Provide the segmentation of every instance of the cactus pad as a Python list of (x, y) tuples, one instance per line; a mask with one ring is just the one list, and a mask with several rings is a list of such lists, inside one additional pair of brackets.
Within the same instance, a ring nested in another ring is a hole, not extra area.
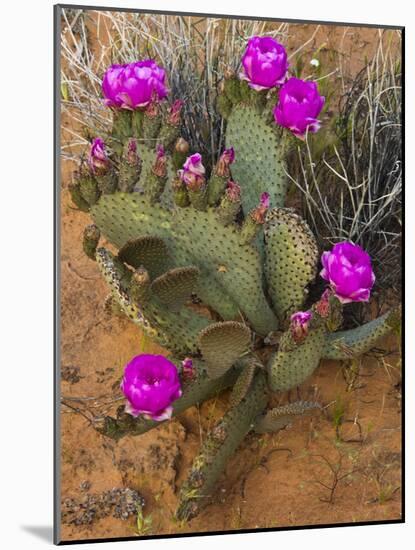
[(224, 374), (243, 353), (247, 351), (251, 341), (251, 333), (249, 328), (242, 323), (230, 321), (211, 324), (199, 334), (199, 346), (203, 357), (206, 362), (206, 366), (208, 373), (211, 378), (217, 378)]
[(313, 235), (305, 222), (290, 209), (274, 208), (268, 213), (265, 226), (266, 276), (268, 283), (270, 296), (277, 315), (281, 321), (285, 319), (293, 313), (301, 308), (307, 294), (307, 285), (315, 278), (318, 259), (318, 249)]
[(296, 416), (302, 415), (315, 409), (321, 409), (320, 404), (313, 402), (299, 401), (268, 410), (266, 414), (257, 418), (254, 427), (255, 432), (262, 433), (276, 432), (284, 428), (293, 421)]
[(284, 333), (280, 341), (280, 348), (271, 358), (268, 364), (268, 379), (269, 385), (272, 391), (285, 391), (295, 387), (303, 383), (313, 372), (319, 364), (323, 351), (325, 343), (325, 331), (324, 327), (319, 327), (311, 331), (302, 343), (292, 345), (290, 332)]
[(127, 242), (119, 251), (118, 256), (121, 261), (137, 269), (143, 266), (148, 272), (151, 279), (157, 278), (169, 268), (169, 259), (167, 246), (161, 238), (154, 236), (145, 236)]
[(374, 347), (378, 339), (387, 334), (400, 323), (400, 307), (391, 310), (380, 317), (354, 329), (328, 334), (323, 354), (323, 358), (341, 360), (357, 356), (367, 352)]
[(201, 271), (196, 267), (192, 266), (175, 268), (168, 271), (153, 281), (151, 288), (153, 292), (162, 303), (174, 310), (179, 310), (184, 303), (189, 299), (196, 286)]
[(247, 394), (252, 383), (256, 369), (256, 366), (254, 360), (243, 369), (238, 378), (232, 390), (230, 397), (229, 403), (230, 407), (234, 407), (238, 405)]
[(255, 108), (247, 105), (239, 105), (234, 107), (227, 121), (226, 147), (234, 146), (235, 151), (235, 160), (232, 166), (233, 179), (238, 182), (242, 190), (242, 205), (245, 215), (258, 204), (260, 194), (267, 191), (270, 195), (271, 206), (283, 206), (286, 193), (286, 178), (284, 173), (282, 148), (274, 129), (266, 124), (265, 120)]

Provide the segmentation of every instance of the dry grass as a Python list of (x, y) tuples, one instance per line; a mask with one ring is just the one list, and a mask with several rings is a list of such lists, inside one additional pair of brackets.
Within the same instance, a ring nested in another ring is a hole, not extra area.
[(299, 146), (289, 177), (303, 195), (304, 214), (322, 246), (326, 248), (337, 241), (350, 240), (361, 245), (373, 258), (378, 276), (378, 288), (392, 288), (399, 292), (401, 281), (402, 172), (402, 141), (401, 66), (394, 50), (386, 47), (380, 39), (376, 54), (371, 62), (354, 79), (350, 87), (341, 99), (339, 113), (335, 119), (334, 138), (329, 142), (317, 145), (307, 138), (305, 146)]

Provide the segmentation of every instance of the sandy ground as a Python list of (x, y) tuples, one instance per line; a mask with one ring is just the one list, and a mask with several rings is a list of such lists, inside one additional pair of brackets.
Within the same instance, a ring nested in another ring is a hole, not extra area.
[[(139, 437), (126, 437), (116, 443), (99, 435), (83, 416), (66, 406), (61, 407), (61, 474), (63, 511), (71, 498), (78, 503), (91, 497), (96, 499), (114, 488), (135, 489), (145, 500), (143, 512), (147, 520), (145, 532), (137, 533), (136, 516), (131, 514), (125, 519), (115, 518), (110, 507), (103, 517), (85, 525), (69, 523), (75, 516), (66, 515), (62, 522), (62, 539), (66, 540), (261, 528), (399, 519), (401, 512), (401, 444), (400, 371), (397, 339), (391, 337), (379, 346), (393, 352), (384, 358), (364, 357), (355, 380), (341, 364), (325, 361), (299, 390), (301, 398), (315, 398), (326, 407), (323, 412), (303, 419), (274, 435), (249, 435), (229, 463), (212, 503), (198, 517), (186, 524), (174, 520), (179, 488), (207, 430), (227, 407), (227, 394), (189, 410), (171, 422)], [(116, 317), (108, 318), (103, 309), (103, 302), (108, 292), (95, 264), (82, 253), (81, 234), (90, 217), (72, 208), (66, 188), (73, 166), (68, 162), (63, 164), (61, 217), (62, 237), (61, 247), (62, 393), (68, 405), (93, 408), (98, 401), (101, 411), (111, 412), (120, 402), (110, 403), (103, 409), (104, 396), (111, 394), (118, 384), (125, 364), (131, 357), (143, 351), (155, 352), (161, 349), (143, 340), (140, 331), (129, 321)], [(370, 37), (353, 29), (346, 34), (344, 49), (370, 45)], [(326, 27), (327, 41), (335, 41), (334, 31)], [(79, 403), (70, 399), (78, 397), (94, 399)], [(297, 399), (296, 391), (282, 400)], [(340, 427), (335, 424), (339, 415), (342, 419)]]

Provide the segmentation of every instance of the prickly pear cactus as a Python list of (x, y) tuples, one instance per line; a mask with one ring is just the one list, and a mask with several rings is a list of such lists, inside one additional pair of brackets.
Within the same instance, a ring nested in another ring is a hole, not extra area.
[[(188, 478), (181, 489), (177, 517), (184, 520), (193, 517), (215, 496), (215, 487), (229, 459), (251, 429), (260, 434), (280, 430), (297, 417), (319, 409), (319, 403), (299, 402), (267, 410), (268, 395), (272, 392), (284, 392), (304, 383), (318, 366), (322, 358), (343, 359), (367, 352), (380, 338), (399, 325), (399, 313), (396, 309), (356, 329), (341, 332), (343, 304), (369, 298), (374, 277), (364, 252), (351, 243), (337, 245), (320, 258), (315, 239), (305, 221), (294, 210), (285, 208), (286, 186), (284, 163), (290, 140), (304, 137), (308, 127), (316, 131), (318, 120), (284, 122), (281, 104), (273, 115), (278, 99), (274, 86), (256, 86), (229, 74), (217, 104), (227, 125), (226, 147), (208, 175), (200, 154), (189, 152), (189, 145), (181, 136), (181, 102), (151, 101), (145, 106), (120, 108), (118, 95), (112, 98), (113, 130), (105, 138), (106, 152), (98, 138), (90, 151), (89, 166), (82, 165), (69, 188), (75, 207), (89, 212), (93, 222), (85, 228), (83, 248), (90, 260), (95, 260), (111, 294), (105, 308), (128, 318), (170, 353), (181, 388), (166, 415), (149, 416), (122, 405), (115, 418), (107, 416), (95, 426), (105, 436), (117, 440), (126, 435), (139, 435), (156, 427), (169, 416), (176, 415), (232, 386), (227, 413), (210, 432), (192, 466)], [(314, 304), (308, 303), (309, 290), (320, 270), (329, 287)], [(109, 245), (99, 246), (102, 237)]]

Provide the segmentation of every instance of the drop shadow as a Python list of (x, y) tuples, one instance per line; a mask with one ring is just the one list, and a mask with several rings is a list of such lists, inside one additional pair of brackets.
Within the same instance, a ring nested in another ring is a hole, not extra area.
[(53, 526), (34, 526), (22, 525), (21, 528), (28, 533), (29, 533), (40, 539), (49, 543), (53, 543)]

